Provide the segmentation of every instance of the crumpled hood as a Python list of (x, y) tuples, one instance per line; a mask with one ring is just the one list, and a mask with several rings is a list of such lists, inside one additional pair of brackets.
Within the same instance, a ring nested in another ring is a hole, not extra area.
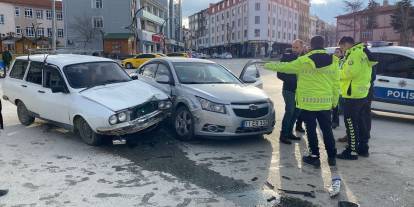
[(197, 96), (203, 97), (208, 99), (212, 101), (227, 104), (236, 102), (241, 103), (247, 102), (246, 103), (252, 102), (265, 101), (269, 98), (267, 94), (262, 90), (256, 87), (252, 86), (237, 84), (190, 84), (182, 86), (186, 89), (190, 90)]
[(134, 80), (136, 81), (131, 81), (122, 83), (112, 84), (103, 86), (99, 86), (80, 92), (80, 95), (90, 100), (100, 104), (114, 111), (118, 111), (126, 109), (135, 106), (139, 105), (153, 98), (160, 100), (168, 99), (168, 96), (161, 91), (155, 88), (150, 85), (138, 80)]

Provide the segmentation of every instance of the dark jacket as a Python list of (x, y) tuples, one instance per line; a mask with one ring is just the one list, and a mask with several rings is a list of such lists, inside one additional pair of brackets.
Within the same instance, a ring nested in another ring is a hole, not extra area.
[[(283, 73), (278, 72), (277, 75), (278, 78), (283, 81), (283, 90), (294, 92), (296, 91), (297, 83), (297, 79), (296, 75)], [(296, 60), (298, 57), (299, 56), (293, 53), (286, 53), (282, 55), (281, 62), (290, 62)]]

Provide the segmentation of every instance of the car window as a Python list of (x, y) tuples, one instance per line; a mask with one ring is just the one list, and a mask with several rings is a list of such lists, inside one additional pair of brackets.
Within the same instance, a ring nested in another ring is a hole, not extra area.
[(65, 85), (64, 80), (59, 71), (55, 68), (51, 66), (46, 66), (43, 73), (44, 75), (44, 82), (43, 86), (46, 88), (50, 88), (53, 86), (60, 86), (65, 87)]
[(138, 58), (155, 58), (155, 55), (151, 54), (142, 54), (138, 56), (136, 57)]
[(166, 65), (162, 64), (160, 64), (159, 63), (158, 68), (156, 72), (156, 76), (154, 77), (158, 77), (164, 75), (165, 75), (169, 77), (171, 77), (169, 69)]
[(28, 65), (28, 61), (22, 60), (16, 60), (14, 64), (12, 70), (11, 68), (10, 77), (12, 78), (19, 79), (23, 79), (24, 75)]
[(157, 69), (157, 65), (159, 64), (153, 63), (149, 64), (148, 64), (144, 66), (141, 70), (141, 75), (145, 76), (146, 77), (155, 78), (155, 73)]
[(26, 79), (26, 81), (36, 84), (42, 85), (42, 66), (45, 64), (38, 62), (33, 62), (33, 60), (30, 64), (28, 72)]
[(138, 55), (134, 58), (143, 58), (144, 54), (139, 54), (141, 55)]
[(180, 82), (184, 84), (240, 84), (240, 81), (230, 72), (223, 67), (219, 65), (214, 63), (182, 62), (173, 63), (177, 76)]
[(380, 75), (392, 77), (403, 78), (414, 79), (414, 60), (410, 58), (400, 55), (394, 54), (376, 53), (375, 55), (377, 59), (378, 57), (379, 62), (375, 67), (377, 74)]

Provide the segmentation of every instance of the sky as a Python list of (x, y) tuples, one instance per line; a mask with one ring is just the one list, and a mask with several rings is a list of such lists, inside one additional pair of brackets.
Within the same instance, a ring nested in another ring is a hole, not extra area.
[[(335, 16), (345, 13), (343, 4), (341, 0), (311, 0), (311, 14), (316, 15), (322, 19), (330, 23), (335, 23), (336, 21)], [(184, 21), (183, 19), (183, 23), (188, 29), (188, 20), (186, 17), (208, 7), (209, 4), (218, 2), (221, 0), (183, 0), (183, 4), (182, 6)], [(382, 5), (383, 0), (375, 0)], [(389, 0), (390, 4), (397, 0)], [(368, 0), (363, 0), (367, 4)]]

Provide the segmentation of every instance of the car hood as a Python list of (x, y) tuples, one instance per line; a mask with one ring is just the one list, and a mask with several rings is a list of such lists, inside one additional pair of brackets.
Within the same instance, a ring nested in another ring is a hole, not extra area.
[(99, 86), (80, 92), (81, 96), (104, 106), (114, 111), (118, 111), (142, 104), (152, 99), (159, 100), (163, 100), (169, 97), (161, 91), (141, 81), (137, 80), (122, 83), (112, 84), (103, 86)]
[(262, 90), (256, 87), (247, 85), (237, 84), (188, 84), (183, 86), (188, 90), (192, 90), (193, 95), (199, 96), (203, 98), (206, 98), (212, 101), (226, 104), (235, 103), (235, 102), (240, 103), (248, 103), (252, 102), (265, 101), (269, 98), (267, 94)]

